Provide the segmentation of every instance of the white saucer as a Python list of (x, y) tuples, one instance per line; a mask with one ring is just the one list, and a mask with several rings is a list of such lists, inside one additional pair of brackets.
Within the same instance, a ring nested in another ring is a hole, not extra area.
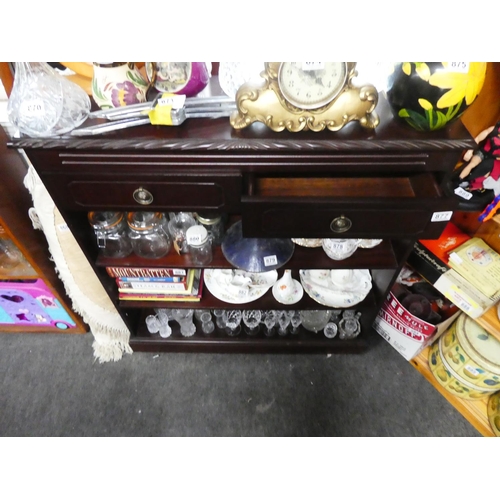
[(251, 285), (246, 289), (242, 289), (238, 292), (234, 286), (221, 285), (217, 280), (220, 275), (217, 269), (205, 269), (204, 274), (204, 282), (211, 294), (223, 302), (234, 304), (242, 304), (254, 301), (262, 297), (277, 280), (277, 272), (275, 270), (263, 273), (253, 273), (237, 270), (235, 272), (251, 279)]
[(357, 280), (357, 286), (353, 289), (346, 290), (333, 283), (330, 278), (330, 270), (300, 270), (300, 279), (306, 293), (317, 302), (328, 307), (338, 308), (339, 307), (350, 307), (362, 301), (367, 295), (372, 287), (371, 275), (368, 270), (355, 270), (361, 279)]

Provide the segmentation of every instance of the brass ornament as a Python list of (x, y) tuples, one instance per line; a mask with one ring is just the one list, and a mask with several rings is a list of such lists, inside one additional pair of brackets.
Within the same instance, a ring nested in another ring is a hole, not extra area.
[[(363, 127), (373, 129), (379, 124), (379, 118), (374, 110), (378, 101), (378, 93), (375, 87), (369, 84), (358, 87), (352, 84), (352, 79), (357, 75), (355, 62), (337, 63), (324, 63), (334, 65), (342, 70), (334, 73), (340, 79), (332, 85), (339, 90), (330, 95), (328, 102), (321, 101), (319, 97), (315, 108), (314, 95), (308, 101), (304, 101), (302, 105), (297, 102), (293, 104), (285, 97), (283, 89), (288, 96), (290, 86), (286, 85), (280, 72), (284, 65), (294, 63), (266, 62), (261, 81), (251, 81), (241, 85), (236, 94), (237, 111), (230, 116), (230, 122), (233, 128), (242, 129), (257, 121), (265, 124), (274, 131), (279, 132), (286, 129), (292, 132), (307, 130), (318, 132), (326, 128), (331, 131), (337, 131), (351, 121), (359, 121)], [(315, 78), (309, 77), (310, 83), (303, 78), (300, 84), (306, 92), (308, 86), (314, 91), (321, 92)]]

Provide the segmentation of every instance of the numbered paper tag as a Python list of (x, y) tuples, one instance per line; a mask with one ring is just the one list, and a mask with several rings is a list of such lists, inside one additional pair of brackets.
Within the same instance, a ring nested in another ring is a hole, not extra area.
[(302, 70), (305, 71), (313, 71), (320, 70), (324, 69), (326, 63), (322, 62), (303, 62), (302, 65)]
[(449, 62), (449, 67), (452, 71), (462, 73), (467, 73), (469, 72), (470, 64), (469, 62)]
[(237, 294), (238, 298), (245, 298), (247, 297), (249, 293), (249, 290), (250, 289), (241, 287), (240, 289), (239, 287)]
[(161, 107), (166, 106), (172, 107), (172, 109), (180, 109), (185, 105), (186, 95), (179, 95), (164, 93), (158, 100), (157, 105)]
[(67, 224), (65, 223), (61, 223), (63, 224), (59, 224), (57, 227), (60, 232), (68, 232), (69, 230), (69, 228)]
[(274, 255), (270, 256), (267, 256), (263, 257), (264, 264), (266, 267), (273, 266), (278, 264), (277, 257)]
[(464, 368), (470, 373), (474, 376), (479, 376), (480, 374), (480, 372), (475, 368), (469, 365), (466, 365)]
[(21, 114), (31, 117), (42, 116), (45, 111), (44, 106), (44, 102), (40, 99), (35, 99), (31, 100), (25, 101), (21, 103)]
[(454, 192), (455, 194), (467, 200), (471, 199), (473, 196), (473, 194), (467, 191), (460, 187), (459, 187), (454, 190)]
[(447, 221), (451, 220), (453, 213), (452, 211), (444, 211), (442, 212), (434, 212), (431, 219), (432, 222), (440, 222)]
[(202, 238), (200, 234), (189, 234), (187, 237), (187, 241), (188, 245), (193, 245), (197, 246), (201, 244), (202, 242)]
[(333, 251), (337, 251), (342, 253), (347, 251), (347, 245), (349, 245), (345, 242), (336, 242), (331, 244), (331, 248)]

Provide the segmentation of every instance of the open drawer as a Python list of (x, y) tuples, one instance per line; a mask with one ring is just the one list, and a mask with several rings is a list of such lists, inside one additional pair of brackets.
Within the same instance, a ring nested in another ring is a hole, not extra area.
[(242, 198), (242, 225), (244, 237), (344, 238), (402, 238), (406, 237), (427, 238), (439, 237), (456, 204), (456, 200), (444, 197), (433, 175), (428, 172), (404, 177), (250, 177), (246, 179), (247, 191)]

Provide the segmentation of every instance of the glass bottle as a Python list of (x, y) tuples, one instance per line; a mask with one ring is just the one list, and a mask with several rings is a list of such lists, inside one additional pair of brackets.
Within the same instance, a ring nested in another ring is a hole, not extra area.
[(88, 219), (94, 230), (97, 240), (97, 244), (104, 256), (114, 258), (120, 258), (128, 256), (132, 253), (132, 245), (128, 236), (127, 225), (123, 212), (88, 212)]
[(198, 212), (196, 215), (196, 219), (200, 225), (204, 226), (207, 230), (213, 246), (217, 246), (221, 245), (224, 234), (224, 226), (223, 217), (219, 215), (207, 213), (202, 213)]
[(188, 228), (186, 232), (186, 237), (188, 245), (188, 249), (192, 265), (199, 266), (204, 266), (209, 264), (213, 258), (211, 242), (208, 235), (208, 232), (204, 226), (196, 225)]
[(171, 247), (171, 240), (165, 228), (163, 214), (159, 212), (130, 212), (127, 217), (129, 229), (129, 235), (134, 253), (140, 257), (155, 259), (163, 256), (167, 254)]

